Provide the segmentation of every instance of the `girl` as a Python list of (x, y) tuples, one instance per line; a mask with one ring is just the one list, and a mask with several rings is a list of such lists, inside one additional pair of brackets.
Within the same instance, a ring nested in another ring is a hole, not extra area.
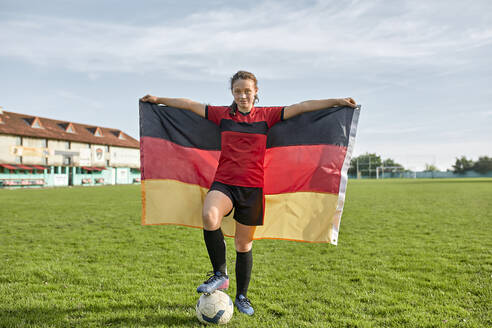
[(214, 180), (205, 199), (202, 214), (205, 244), (213, 267), (213, 274), (196, 289), (200, 293), (211, 293), (218, 289), (228, 289), (229, 283), (226, 266), (226, 249), (221, 227), (222, 218), (235, 209), (234, 217), (235, 221), (236, 275), (237, 290), (235, 304), (239, 311), (253, 316), (254, 310), (247, 296), (252, 267), (252, 244), (256, 226), (263, 224), (264, 206), (263, 183), (263, 163), (266, 146), (266, 136), (269, 128), (278, 122), (306, 112), (337, 106), (345, 106), (356, 107), (356, 103), (352, 98), (311, 100), (285, 107), (253, 107), (258, 100), (257, 79), (251, 72), (239, 71), (230, 79), (230, 87), (234, 100), (230, 106), (208, 106), (188, 99), (178, 98), (164, 98), (147, 95), (143, 97), (141, 101), (165, 105), (191, 111), (217, 124), (221, 132), (221, 153)]

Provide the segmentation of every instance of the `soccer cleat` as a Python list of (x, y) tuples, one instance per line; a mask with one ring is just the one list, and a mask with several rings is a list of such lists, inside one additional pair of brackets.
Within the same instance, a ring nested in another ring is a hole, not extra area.
[(239, 311), (248, 315), (251, 316), (254, 314), (254, 310), (249, 299), (244, 296), (244, 295), (241, 294), (237, 296), (235, 300), (235, 305)]
[(215, 290), (224, 290), (228, 289), (229, 285), (229, 280), (228, 276), (224, 274), (219, 271), (218, 271), (214, 273), (212, 272), (210, 273), (211, 275), (204, 283), (197, 287), (197, 292), (200, 293), (212, 294)]

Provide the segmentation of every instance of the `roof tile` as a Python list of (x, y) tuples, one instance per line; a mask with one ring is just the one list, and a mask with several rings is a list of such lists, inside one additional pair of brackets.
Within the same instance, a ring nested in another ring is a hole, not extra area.
[[(113, 128), (108, 128), (51, 119), (11, 112), (3, 110), (0, 114), (0, 122), (4, 123), (0, 125), (0, 134), (5, 134), (41, 138), (71, 141), (77, 142), (115, 146), (134, 148), (139, 148), (139, 141), (128, 135), (120, 131)], [(42, 128), (35, 128), (31, 127), (37, 118)], [(75, 133), (67, 132), (70, 124), (71, 124)], [(99, 129), (102, 136), (96, 136), (95, 133)]]

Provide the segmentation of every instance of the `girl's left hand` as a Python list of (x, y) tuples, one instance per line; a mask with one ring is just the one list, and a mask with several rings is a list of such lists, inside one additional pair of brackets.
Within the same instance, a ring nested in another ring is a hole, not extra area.
[(350, 107), (355, 108), (357, 105), (354, 99), (353, 99), (349, 97), (347, 98), (342, 98), (338, 99), (339, 102), (339, 106), (346, 106)]

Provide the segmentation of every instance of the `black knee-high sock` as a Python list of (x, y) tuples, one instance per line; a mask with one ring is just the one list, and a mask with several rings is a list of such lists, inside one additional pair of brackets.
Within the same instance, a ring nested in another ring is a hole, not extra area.
[(220, 228), (214, 231), (209, 231), (204, 229), (204, 238), (207, 249), (213, 268), (214, 272), (220, 271), (223, 274), (227, 274), (226, 263), (226, 247), (223, 234)]
[(252, 250), (246, 252), (237, 252), (236, 265), (237, 296), (241, 294), (246, 297), (251, 275), (252, 268), (253, 262)]

